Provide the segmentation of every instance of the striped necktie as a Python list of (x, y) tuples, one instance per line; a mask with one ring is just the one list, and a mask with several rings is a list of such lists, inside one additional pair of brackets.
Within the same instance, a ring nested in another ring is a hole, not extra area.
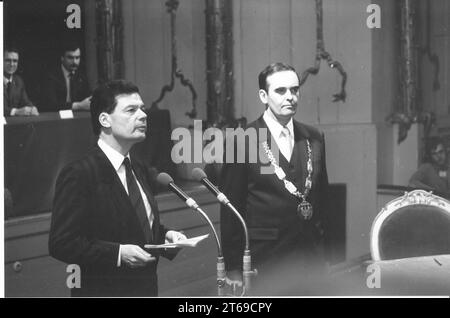
[(133, 207), (137, 215), (145, 236), (146, 242), (149, 243), (153, 241), (153, 235), (143, 200), (135, 177), (133, 174), (131, 164), (129, 158), (126, 156), (123, 162), (125, 166), (126, 172), (126, 178), (129, 196)]

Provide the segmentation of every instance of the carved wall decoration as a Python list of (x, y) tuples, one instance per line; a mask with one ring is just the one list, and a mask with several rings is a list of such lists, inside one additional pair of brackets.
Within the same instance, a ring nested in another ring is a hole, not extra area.
[(427, 57), (430, 62), (434, 68), (434, 75), (432, 87), (434, 92), (440, 89), (439, 75), (440, 67), (439, 58), (437, 54), (431, 51), (431, 36), (432, 38), (431, 31), (431, 0), (427, 0), (425, 6), (426, 6), (425, 11), (426, 19), (425, 23), (425, 27), (426, 31), (425, 30), (426, 41), (425, 45), (419, 48), (420, 58)]
[(173, 91), (175, 83), (175, 79), (178, 79), (180, 81), (181, 85), (188, 88), (191, 94), (192, 100), (192, 110), (185, 113), (188, 117), (193, 119), (197, 117), (197, 111), (196, 106), (197, 94), (195, 89), (191, 81), (185, 77), (181, 69), (178, 68), (177, 46), (176, 29), (176, 12), (178, 8), (179, 4), (179, 0), (167, 0), (165, 4), (168, 12), (170, 16), (170, 25), (171, 33), (170, 31), (171, 47), (171, 78), (170, 83), (163, 86), (159, 96), (156, 100), (152, 102), (151, 109), (158, 108), (158, 103), (162, 101), (167, 93)]
[(96, 27), (97, 33), (97, 50), (98, 72), (99, 83), (123, 77), (123, 32), (122, 9), (121, 0), (96, 0), (96, 19), (97, 23)]
[(233, 48), (232, 25), (232, 1), (226, 0), (205, 0), (206, 8), (205, 12), (206, 18), (206, 33), (207, 65), (207, 117), (208, 125), (222, 127), (227, 123), (232, 122), (234, 117), (233, 110)]
[(397, 142), (399, 144), (407, 138), (408, 131), (413, 123), (419, 123), (424, 125), (424, 137), (427, 138), (436, 119), (433, 113), (424, 111), (419, 103), (418, 92), (418, 76), (419, 56), (417, 40), (417, 27), (418, 19), (417, 8), (418, 4), (416, 0), (404, 0), (400, 1), (401, 18), (400, 39), (401, 43), (400, 52), (400, 60), (401, 98), (401, 103), (396, 106), (393, 113), (387, 119), (388, 122), (399, 125), (398, 137)]
[(336, 102), (340, 101), (345, 102), (346, 98), (346, 93), (345, 89), (347, 78), (347, 74), (344, 69), (340, 62), (332, 59), (331, 55), (326, 51), (325, 46), (323, 34), (323, 9), (322, 0), (315, 0), (316, 8), (316, 54), (314, 66), (307, 69), (301, 74), (300, 85), (304, 84), (310, 74), (317, 75), (320, 69), (321, 60), (325, 60), (330, 68), (333, 68), (337, 70), (341, 77), (341, 88), (340, 92), (333, 95), (333, 102)]

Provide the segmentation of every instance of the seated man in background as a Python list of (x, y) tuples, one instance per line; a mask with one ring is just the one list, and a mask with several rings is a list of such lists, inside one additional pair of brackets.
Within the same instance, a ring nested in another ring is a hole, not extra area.
[(409, 182), (409, 186), (426, 190), (431, 190), (436, 191), (436, 194), (448, 197), (450, 196), (450, 172), (448, 163), (446, 150), (444, 146), (444, 142), (438, 137), (433, 137), (428, 140), (426, 148), (425, 161), (412, 176)]
[(15, 74), (18, 68), (19, 58), (19, 53), (17, 49), (11, 48), (7, 48), (4, 52), (4, 116), (36, 116), (40, 114), (37, 109), (30, 100), (26, 92), (24, 81), (19, 75)]
[(54, 112), (67, 109), (77, 111), (89, 111), (90, 105), (91, 91), (86, 76), (79, 69), (81, 57), (80, 47), (76, 43), (68, 42), (63, 44), (61, 51), (61, 62), (56, 69), (50, 72), (45, 76), (41, 93), (41, 103), (38, 108), (42, 111), (47, 111)]

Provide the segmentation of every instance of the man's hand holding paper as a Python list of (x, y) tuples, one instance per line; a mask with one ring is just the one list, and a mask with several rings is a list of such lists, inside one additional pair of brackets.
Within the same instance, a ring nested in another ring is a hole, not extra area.
[(209, 234), (201, 236), (188, 239), (183, 233), (174, 231), (167, 231), (165, 239), (165, 244), (157, 245), (150, 245), (148, 244), (143, 247), (151, 253), (159, 253), (166, 258), (170, 260), (174, 259), (177, 254), (181, 249), (183, 247), (196, 247), (197, 243), (209, 236)]
[[(185, 235), (179, 232), (172, 231), (168, 231), (166, 235), (166, 237), (165, 244), (157, 245), (145, 245), (146, 250), (147, 249), (159, 249), (188, 247), (194, 247), (201, 241), (205, 239), (210, 235), (208, 234), (191, 238), (187, 239)], [(178, 233), (173, 235), (169, 234), (169, 232), (173, 232)], [(168, 235), (170, 236), (168, 239)]]
[(168, 244), (172, 243), (176, 243), (178, 241), (185, 240), (188, 238), (181, 232), (174, 231), (172, 230), (168, 230), (165, 237), (165, 243)]

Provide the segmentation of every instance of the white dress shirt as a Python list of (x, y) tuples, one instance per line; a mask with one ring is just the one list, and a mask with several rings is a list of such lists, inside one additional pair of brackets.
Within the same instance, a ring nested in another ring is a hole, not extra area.
[(263, 118), (278, 147), (283, 155), (287, 160), (289, 162), (291, 158), (294, 142), (293, 120), (291, 118), (288, 123), (284, 126), (279, 123), (275, 116), (272, 112), (269, 107), (264, 111)]
[[(125, 157), (106, 143), (106, 142), (101, 139), (98, 140), (98, 145), (105, 154), (111, 163), (115, 170), (126, 192), (128, 193), (128, 190), (126, 178), (126, 171), (125, 167), (123, 163)], [(143, 200), (144, 205), (148, 219), (149, 219), (150, 227), (152, 227), (153, 223), (154, 215), (150, 212), (152, 211), (147, 197), (133, 171), (133, 175), (137, 182), (141, 196)], [(119, 252), (117, 266), (120, 266), (121, 262), (120, 253), (121, 248), (119, 248)], [(131, 158), (128, 153), (126, 157)]]
[(9, 78), (8, 78), (4, 76), (3, 75), (3, 80), (5, 81), (3, 81), (5, 88), (7, 85), (7, 84), (11, 82), (12, 84), (12, 76)]

